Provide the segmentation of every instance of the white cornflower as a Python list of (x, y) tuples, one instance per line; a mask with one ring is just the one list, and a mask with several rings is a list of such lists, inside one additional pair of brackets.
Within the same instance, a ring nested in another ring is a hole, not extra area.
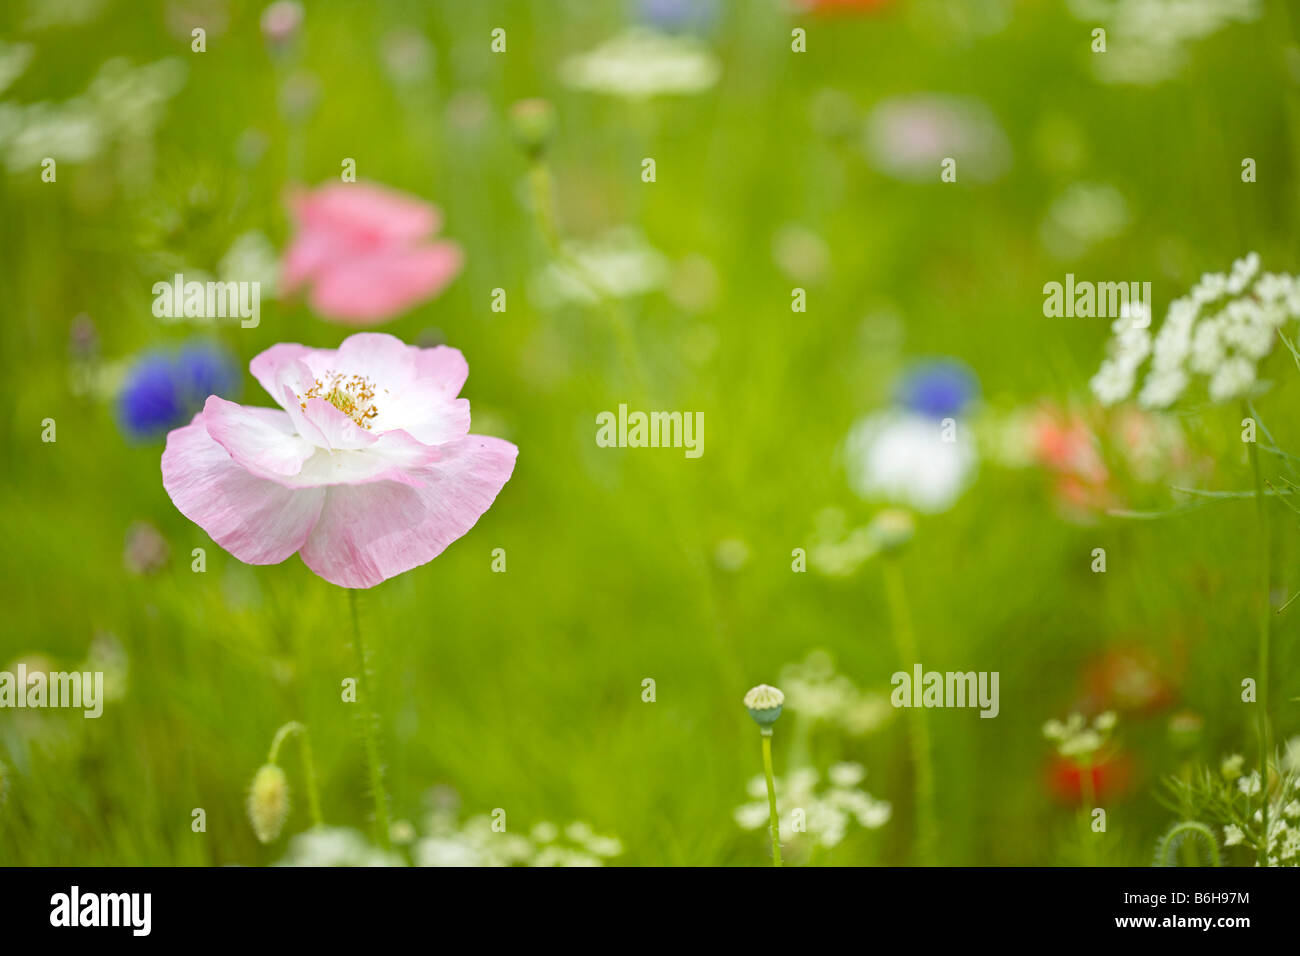
[(1261, 777), (1257, 770), (1241, 778), (1237, 782), (1238, 786), (1242, 793), (1249, 795), (1253, 795), (1259, 793), (1261, 789)]
[(720, 66), (716, 58), (697, 38), (686, 35), (670, 36), (643, 28), (635, 28), (609, 40), (590, 52), (569, 58), (561, 67), (561, 76), (566, 85), (578, 89), (637, 99), (666, 94), (691, 94), (703, 91), (715, 85), (720, 73)]
[(1259, 273), (1259, 256), (1253, 252), (1233, 263), (1230, 273), (1206, 273), (1186, 295), (1170, 303), (1164, 323), (1152, 341), (1145, 340), (1145, 331), (1122, 319), (1115, 323), (1107, 357), (1090, 383), (1094, 393), (1103, 405), (1113, 405), (1128, 398), (1135, 386), (1141, 366), (1150, 356), (1150, 369), (1136, 399), (1143, 408), (1158, 409), (1174, 404), (1192, 382), (1193, 375), (1205, 377), (1208, 396), (1217, 403), (1247, 395), (1258, 380), (1257, 364), (1273, 350), (1279, 331), (1288, 321), (1300, 317), (1300, 281), (1292, 276)]
[(1240, 827), (1231, 824), (1224, 827), (1224, 846), (1230, 846), (1239, 845), (1243, 843), (1244, 834)]
[(924, 513), (938, 513), (949, 509), (973, 480), (977, 462), (975, 447), (967, 429), (958, 429), (955, 434), (946, 434), (941, 424), (926, 416), (903, 410), (889, 410), (864, 417), (853, 426), (845, 442), (843, 454), (850, 485), (859, 496), (868, 500), (882, 500), (907, 506)]

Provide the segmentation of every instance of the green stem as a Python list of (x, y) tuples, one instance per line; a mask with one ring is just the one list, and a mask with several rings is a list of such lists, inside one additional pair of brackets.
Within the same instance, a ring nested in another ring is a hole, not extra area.
[(382, 848), (388, 849), (390, 845), (390, 826), (377, 738), (377, 717), (369, 704), (369, 697), (367, 657), (359, 621), (358, 602), (355, 588), (348, 590), (354, 637), (353, 643), (358, 674), (357, 679), (357, 703), (361, 706), (365, 747), (369, 772), (370, 788), (374, 804), (374, 827), (376, 840)]
[[(933, 865), (933, 855), (937, 840), (934, 781), (930, 753), (931, 749), (928, 725), (922, 708), (908, 707), (909, 741), (914, 772), (917, 825), (916, 857), (919, 865)], [(919, 661), (904, 586), (901, 565), (896, 556), (886, 555), (883, 559), (883, 574), (896, 648), (902, 666), (908, 668)]]
[(1173, 825), (1157, 842), (1156, 866), (1175, 866), (1174, 854), (1177, 850), (1191, 848), (1192, 865), (1196, 865), (1198, 861), (1193, 844), (1187, 837), (1199, 837), (1207, 846), (1207, 857), (1211, 867), (1221, 867), (1221, 858), (1216, 838), (1210, 828), (1198, 821), (1186, 821)]
[(1256, 497), (1256, 512), (1262, 558), (1263, 600), (1259, 622), (1257, 683), (1259, 712), (1259, 770), (1261, 777), (1261, 806), (1263, 839), (1258, 851), (1258, 862), (1262, 867), (1267, 865), (1269, 822), (1269, 758), (1271, 751), (1269, 736), (1269, 686), (1271, 621), (1273, 616), (1270, 591), (1271, 579), (1271, 545), (1263, 487), (1263, 479), (1256, 442), (1248, 442), (1247, 446), (1253, 474)]
[(582, 261), (565, 249), (561, 241), (555, 209), (553, 184), (548, 168), (540, 157), (531, 164), (528, 177), (539, 229), (549, 252), (557, 265), (566, 270), (601, 304), (609, 318), (620, 355), (637, 388), (644, 393), (646, 378), (640, 359), (630, 321), (619, 303), (606, 289), (600, 277), (592, 272)]
[(552, 183), (547, 166), (542, 160), (538, 159), (531, 164), (528, 175), (535, 213), (540, 231), (549, 251), (558, 258), (560, 246), (554, 206)]
[(762, 730), (762, 749), (770, 816), (769, 826), (773, 857), (773, 866), (779, 867), (783, 866), (779, 838), (779, 817), (777, 807), (771, 750), (771, 740), (772, 734), (770, 728)]
[(1080, 782), (1082, 805), (1082, 816), (1081, 825), (1084, 842), (1084, 855), (1089, 862), (1093, 862), (1095, 858), (1091, 836), (1091, 813), (1095, 809), (1097, 800), (1093, 769), (1094, 765), (1092, 754), (1086, 754), (1080, 762), (1081, 769)]
[(300, 741), (300, 748), (307, 793), (309, 813), (313, 826), (318, 827), (323, 824), (315, 766), (306, 725), (296, 721), (291, 721), (280, 727), (272, 741), (267, 763), (276, 764), (280, 747), (289, 736), (297, 735)]

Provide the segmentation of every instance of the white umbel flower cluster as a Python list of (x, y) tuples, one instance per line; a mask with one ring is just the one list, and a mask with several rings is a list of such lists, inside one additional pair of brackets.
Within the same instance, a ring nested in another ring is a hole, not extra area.
[(1162, 409), (1176, 402), (1197, 375), (1205, 378), (1210, 399), (1218, 402), (1246, 395), (1257, 379), (1257, 364), (1272, 350), (1278, 332), (1288, 320), (1300, 317), (1300, 279), (1294, 276), (1259, 272), (1259, 256), (1253, 252), (1233, 263), (1230, 273), (1207, 273), (1186, 295), (1172, 302), (1159, 332), (1151, 337), (1149, 302), (1138, 308), (1125, 308), (1114, 324), (1109, 354), (1089, 384), (1102, 405), (1114, 405), (1130, 397), (1142, 366), (1149, 357), (1152, 363), (1136, 400), (1143, 408)]
[[(794, 852), (809, 852), (812, 847), (832, 848), (842, 842), (853, 824), (868, 830), (880, 829), (892, 816), (892, 804), (874, 797), (859, 786), (866, 775), (865, 767), (854, 762), (840, 762), (829, 768), (827, 785), (820, 787), (820, 773), (806, 766), (776, 780), (780, 840)], [(747, 791), (752, 801), (735, 808), (734, 818), (740, 827), (747, 830), (756, 830), (768, 825), (770, 819), (764, 777), (758, 774), (748, 782)]]
[(660, 95), (675, 95), (699, 93), (713, 86), (720, 75), (721, 66), (711, 52), (695, 37), (663, 34), (643, 28), (637, 28), (611, 39), (590, 52), (572, 57), (563, 64), (561, 73), (563, 81), (572, 88), (635, 99), (642, 99)]

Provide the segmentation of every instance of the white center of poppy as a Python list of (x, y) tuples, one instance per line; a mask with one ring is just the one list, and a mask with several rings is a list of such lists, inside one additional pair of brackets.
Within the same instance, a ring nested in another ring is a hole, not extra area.
[(316, 379), (310, 389), (300, 397), (300, 405), (305, 411), (307, 401), (313, 398), (322, 398), (344, 413), (362, 428), (370, 429), (372, 420), (380, 413), (375, 403), (376, 388), (369, 378), (359, 375), (349, 375), (342, 373), (327, 372), (323, 379)]

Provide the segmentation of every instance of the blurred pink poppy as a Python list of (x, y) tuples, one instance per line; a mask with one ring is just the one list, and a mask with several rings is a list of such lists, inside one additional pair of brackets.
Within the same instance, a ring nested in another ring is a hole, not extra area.
[(161, 462), (163, 485), (177, 508), (236, 558), (250, 564), (280, 563), (296, 552), (313, 572), (342, 587), (365, 588), (430, 561), (471, 528), (490, 506), (512, 473), (518, 449), (502, 439), (471, 435), (469, 402), (458, 396), (469, 370), (460, 351), (444, 346), (422, 350), (383, 333), (357, 333), (346, 339), (336, 351), (279, 343), (251, 360), (251, 372), (282, 409), (241, 406), (212, 395), (190, 425), (171, 431)]
[(282, 281), (285, 294), (309, 284), (309, 301), (313, 309), (326, 318), (353, 325), (369, 325), (384, 321), (439, 293), (460, 271), (464, 257), (457, 243), (431, 239), (442, 224), (438, 208), (413, 197), (375, 185), (359, 183), (333, 183), (311, 191), (295, 191), (288, 199), (297, 230), (284, 255)]

